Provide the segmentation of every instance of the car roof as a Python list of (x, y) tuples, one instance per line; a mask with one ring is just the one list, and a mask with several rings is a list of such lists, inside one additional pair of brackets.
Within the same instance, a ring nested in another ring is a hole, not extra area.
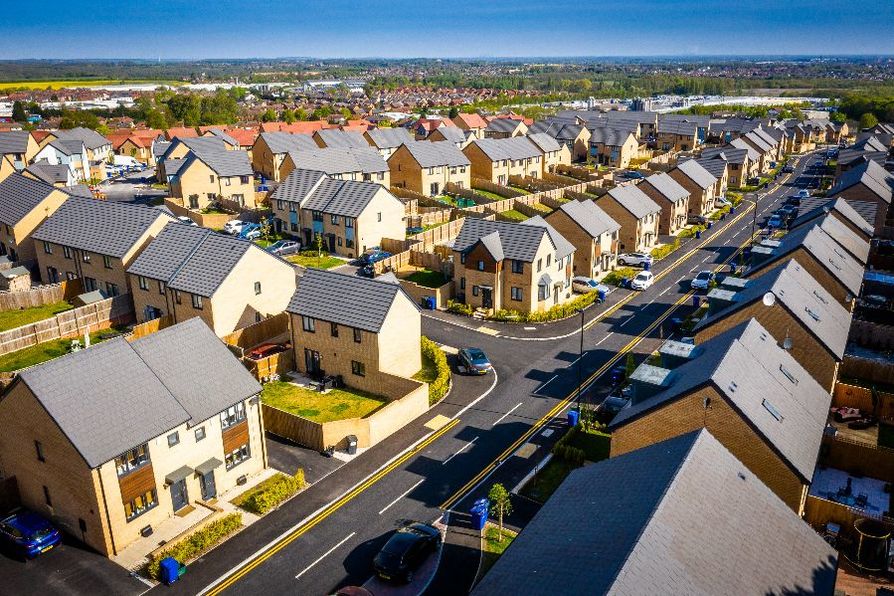
[(25, 531), (31, 531), (49, 526), (49, 521), (32, 511), (28, 510), (24, 510), (11, 515), (2, 521), (17, 529)]

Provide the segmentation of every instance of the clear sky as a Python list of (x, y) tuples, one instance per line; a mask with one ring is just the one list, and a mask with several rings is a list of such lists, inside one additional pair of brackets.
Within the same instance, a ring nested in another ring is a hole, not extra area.
[(0, 59), (45, 58), (226, 58), (306, 56), (323, 57), (637, 56), (648, 55), (894, 54), (894, 0), (607, 0), (453, 0), (448, 2), (336, 0), (128, 0), (83, 2), (45, 0), (17, 2), (6, 8), (0, 30)]

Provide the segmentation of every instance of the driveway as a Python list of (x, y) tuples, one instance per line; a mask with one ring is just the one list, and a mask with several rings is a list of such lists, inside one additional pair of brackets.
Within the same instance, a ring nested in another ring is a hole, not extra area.
[(122, 596), (142, 594), (151, 587), (135, 577), (130, 576), (128, 571), (102, 556), (66, 538), (65, 543), (33, 560), (25, 562), (0, 554), (0, 578), (3, 578), (0, 593), (7, 594), (64, 594), (69, 596), (107, 594)]

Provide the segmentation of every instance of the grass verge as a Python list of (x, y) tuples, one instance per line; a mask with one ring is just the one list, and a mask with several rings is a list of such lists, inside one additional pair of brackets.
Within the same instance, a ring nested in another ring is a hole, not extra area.
[(319, 423), (355, 418), (365, 418), (386, 404), (385, 400), (378, 396), (350, 388), (336, 389), (323, 393), (282, 381), (275, 381), (265, 384), (261, 394), (261, 400), (271, 406)]
[(446, 282), (444, 275), (440, 272), (427, 269), (422, 269), (414, 272), (405, 278), (407, 280), (421, 286), (431, 288), (438, 288)]
[(306, 252), (296, 255), (292, 255), (285, 258), (295, 264), (309, 268), (328, 269), (345, 264), (343, 260), (324, 254), (318, 257), (315, 252)]
[(480, 575), (482, 577), (487, 573), (518, 535), (516, 532), (504, 527), (501, 538), (499, 527), (489, 523), (485, 530)]

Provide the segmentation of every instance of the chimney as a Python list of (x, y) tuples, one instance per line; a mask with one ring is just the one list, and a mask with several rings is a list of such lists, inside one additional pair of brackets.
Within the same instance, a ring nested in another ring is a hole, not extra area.
[(661, 358), (661, 363), (664, 368), (670, 369), (674, 369), (685, 363), (690, 361), (699, 355), (701, 351), (695, 344), (673, 340), (667, 340), (661, 346), (658, 351)]
[(708, 317), (723, 310), (734, 303), (737, 292), (719, 286), (710, 290), (707, 295), (708, 307)]
[(651, 397), (668, 388), (672, 382), (672, 370), (643, 363), (634, 372), (629, 379), (632, 391), (631, 404), (637, 404)]

